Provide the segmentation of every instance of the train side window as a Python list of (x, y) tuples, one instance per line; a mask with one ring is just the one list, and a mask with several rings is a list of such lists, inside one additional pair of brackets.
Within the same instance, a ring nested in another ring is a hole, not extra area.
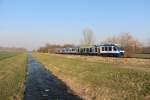
[(95, 52), (97, 52), (97, 48), (95, 48)]
[(102, 51), (104, 51), (104, 47), (102, 47)]
[(89, 52), (89, 48), (86, 48), (86, 51)]
[(105, 47), (105, 51), (107, 51), (107, 47)]
[(109, 51), (112, 51), (112, 47), (109, 47)]
[(90, 48), (90, 52), (92, 52), (92, 48)]

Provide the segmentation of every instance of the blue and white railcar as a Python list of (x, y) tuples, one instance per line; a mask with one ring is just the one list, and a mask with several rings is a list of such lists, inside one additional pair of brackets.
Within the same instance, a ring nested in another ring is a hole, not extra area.
[(101, 45), (97, 46), (97, 54), (100, 55), (109, 56), (113, 56), (120, 57), (124, 55), (124, 50), (123, 50), (118, 46), (115, 44), (103, 44), (105, 45)]

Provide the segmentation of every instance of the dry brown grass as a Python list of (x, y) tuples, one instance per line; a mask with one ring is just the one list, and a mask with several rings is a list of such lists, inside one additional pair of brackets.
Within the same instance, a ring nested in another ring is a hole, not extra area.
[(150, 92), (148, 92), (149, 90), (150, 84), (149, 86), (150, 80), (149, 76), (150, 74), (146, 71), (150, 71), (150, 65), (148, 65), (147, 59), (142, 59), (142, 63), (139, 64), (131, 62), (119, 63), (121, 62), (116, 61), (116, 63), (111, 62), (112, 58), (114, 60), (122, 60), (127, 58), (118, 58), (100, 57), (90, 56), (68, 55), (43, 54), (34, 54), (34, 58), (35, 57), (42, 63), (46, 66), (46, 68), (53, 72), (56, 76), (63, 80), (67, 85), (79, 95), (85, 99), (88, 100), (125, 100), (123, 99), (132, 100), (140, 100), (142, 99), (147, 100), (148, 97), (149, 99)]
[(24, 52), (24, 54), (20, 54), (16, 56), (5, 59), (0, 61), (0, 100), (21, 100), (23, 99), (24, 91), (24, 86), (25, 76), (26, 68), (27, 56)]
[(108, 57), (94, 56), (87, 56), (73, 55), (65, 55), (57, 54), (53, 54), (51, 55), (59, 56), (67, 58), (73, 58), (71, 59), (76, 58), (77, 58), (82, 60), (94, 62), (103, 62), (108, 63), (119, 64), (136, 65), (136, 66), (139, 65), (146, 65), (144, 66), (150, 65), (150, 59), (146, 59), (132, 58), (122, 58)]

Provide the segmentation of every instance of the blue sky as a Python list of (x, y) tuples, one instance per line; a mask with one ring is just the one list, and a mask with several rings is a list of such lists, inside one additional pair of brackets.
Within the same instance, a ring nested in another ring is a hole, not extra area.
[(129, 32), (138, 39), (143, 42), (146, 42), (150, 36), (150, 0), (0, 0), (0, 46), (10, 46), (25, 47), (31, 49), (36, 48), (47, 43), (52, 43), (59, 44), (70, 43), (79, 44), (82, 37), (82, 33), (84, 28), (89, 27), (94, 31), (97, 43), (102, 40), (109, 36), (117, 35), (123, 32)]

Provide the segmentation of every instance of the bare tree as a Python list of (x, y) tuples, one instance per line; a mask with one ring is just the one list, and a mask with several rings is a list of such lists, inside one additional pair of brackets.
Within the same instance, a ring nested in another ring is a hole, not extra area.
[(150, 54), (150, 38), (148, 38), (146, 45), (143, 47), (142, 52), (143, 53)]
[(38, 50), (38, 52), (47, 53), (55, 53), (55, 49), (57, 48), (61, 48), (63, 46), (52, 44), (48, 44), (48, 42), (45, 46), (38, 48), (37, 52)]
[(55, 53), (55, 52), (57, 48), (61, 48), (74, 47), (74, 45), (72, 44), (66, 44), (62, 45), (50, 44), (46, 43), (48, 44), (44, 44), (46, 45), (37, 49), (38, 52), (47, 53)]
[(118, 44), (119, 42), (119, 40), (117, 36), (109, 36), (111, 37), (107, 37), (104, 41), (101, 42), (104, 43), (109, 43), (112, 44), (110, 43)]
[(119, 37), (120, 41), (119, 39), (121, 45), (125, 50), (126, 52), (126, 56), (129, 57), (135, 56), (133, 55), (140, 51), (141, 45), (141, 43), (129, 33), (122, 33)]
[(91, 28), (85, 28), (83, 32), (83, 40), (84, 44), (88, 45), (93, 44), (94, 40), (94, 34)]
[(113, 43), (120, 44), (123, 49), (124, 47), (125, 53), (126, 51), (126, 55), (127, 57), (131, 57), (136, 53), (138, 53), (141, 49), (141, 43), (129, 33), (121, 33), (119, 36), (115, 36), (109, 37), (105, 40), (104, 41), (103, 43)]

